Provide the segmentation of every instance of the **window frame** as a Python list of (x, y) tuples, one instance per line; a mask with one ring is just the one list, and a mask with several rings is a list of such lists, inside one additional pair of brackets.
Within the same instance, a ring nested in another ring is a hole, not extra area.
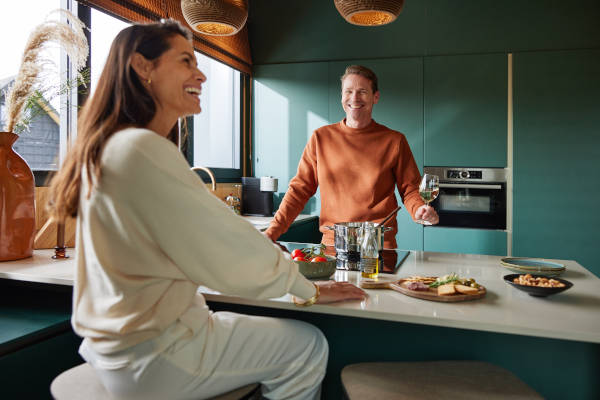
[[(60, 120), (59, 127), (59, 155), (58, 168), (60, 168), (66, 154), (67, 148), (67, 143), (74, 141), (76, 137), (77, 113), (77, 109), (78, 105), (83, 103), (89, 94), (89, 87), (81, 86), (73, 89), (68, 93), (61, 95), (61, 104), (65, 104), (64, 111), (60, 110), (59, 116)], [(70, 11), (82, 21), (86, 26), (90, 26), (90, 12), (89, 8), (83, 6), (75, 0), (60, 0), (60, 8)], [(56, 171), (54, 170), (32, 170), (35, 187), (44, 187), (49, 185), (49, 181)], [(72, 66), (65, 51), (61, 48), (60, 57), (60, 76), (65, 76), (69, 79), (74, 76)], [(84, 31), (89, 43), (90, 39), (90, 30)], [(90, 57), (89, 55), (85, 68), (90, 68)]]
[[(249, 99), (247, 95), (249, 87), (250, 75), (238, 70), (240, 73), (240, 102), (239, 107), (240, 119), (239, 168), (219, 168), (207, 166), (214, 174), (216, 182), (221, 183), (237, 183), (241, 182), (241, 177), (247, 176), (249, 163), (244, 162), (250, 157), (247, 156), (249, 147), (249, 136), (248, 109)], [(190, 165), (193, 166), (194, 158), (194, 127), (193, 116), (186, 117), (186, 122), (188, 135), (182, 149), (182, 151)], [(197, 170), (198, 175), (202, 178), (205, 183), (210, 183), (210, 179), (207, 174)], [(208, 55), (201, 53), (208, 57)]]

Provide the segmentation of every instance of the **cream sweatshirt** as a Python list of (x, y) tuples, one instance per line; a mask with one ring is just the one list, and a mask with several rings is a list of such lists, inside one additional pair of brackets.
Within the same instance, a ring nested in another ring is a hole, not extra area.
[(226, 294), (255, 298), (273, 298), (289, 293), (308, 299), (316, 293), (313, 284), (301, 275), (295, 263), (249, 223), (229, 210), (226, 206), (209, 192), (173, 143), (153, 132), (145, 129), (130, 128), (115, 133), (106, 144), (101, 157), (101, 178), (87, 199), (88, 188), (84, 174), (77, 225), (76, 260), (77, 265), (74, 291), (72, 324), (77, 334), (86, 338), (88, 344), (98, 353), (109, 354), (157, 337), (167, 328), (179, 336), (201, 334), (210, 322), (211, 314), (202, 295), (196, 291), (200, 284)]

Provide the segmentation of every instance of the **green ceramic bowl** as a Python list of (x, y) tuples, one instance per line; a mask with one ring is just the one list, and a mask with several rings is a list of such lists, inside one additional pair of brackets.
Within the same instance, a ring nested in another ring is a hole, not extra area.
[(327, 262), (317, 262), (293, 261), (298, 264), (300, 273), (301, 273), (307, 278), (311, 279), (315, 279), (320, 278), (327, 279), (332, 276), (336, 269), (336, 258), (329, 256), (324, 256), (327, 258)]

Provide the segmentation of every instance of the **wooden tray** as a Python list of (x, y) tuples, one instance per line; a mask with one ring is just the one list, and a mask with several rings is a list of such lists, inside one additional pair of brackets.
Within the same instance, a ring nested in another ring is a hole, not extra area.
[(401, 282), (397, 283), (389, 283), (389, 287), (394, 290), (406, 295), (409, 296), (426, 300), (442, 302), (458, 302), (479, 299), (485, 296), (486, 292), (486, 288), (480, 285), (478, 294), (467, 295), (469, 294), (458, 294), (446, 296), (441, 296), (437, 294), (437, 288), (431, 288), (427, 291), (421, 291), (411, 290), (406, 287), (410, 282)]
[(391, 289), (391, 284), (400, 282), (396, 277), (391, 278), (385, 277), (378, 277), (376, 280), (374, 279), (361, 278), (359, 282), (359, 286), (364, 289)]

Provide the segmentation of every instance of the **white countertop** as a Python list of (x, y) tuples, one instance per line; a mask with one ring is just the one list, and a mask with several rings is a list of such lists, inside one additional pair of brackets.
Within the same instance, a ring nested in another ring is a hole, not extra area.
[[(411, 252), (395, 274), (399, 277), (414, 275), (444, 275), (456, 271), (461, 277), (473, 277), (488, 290), (484, 299), (455, 303), (441, 303), (412, 298), (391, 290), (367, 290), (369, 297), (365, 300), (299, 308), (293, 305), (289, 295), (277, 299), (259, 300), (223, 295), (201, 286), (200, 292), (210, 301), (313, 312), (337, 315), (485, 331), (589, 342), (600, 343), (600, 279), (574, 261), (556, 261), (566, 264), (567, 270), (560, 277), (572, 282), (574, 286), (567, 291), (545, 298), (533, 297), (506, 284), (501, 277), (512, 272), (500, 266), (498, 256), (471, 255), (427, 252)], [(73, 284), (74, 260), (51, 260), (52, 250), (38, 250), (31, 259), (0, 263), (0, 278), (69, 285)], [(347, 280), (356, 284), (360, 278), (357, 272), (337, 270), (333, 278), (337, 280)], [(74, 257), (73, 248), (67, 252)]]
[[(243, 218), (250, 222), (254, 227), (260, 231), (266, 230), (269, 226), (274, 217), (258, 216), (250, 216), (244, 215)], [(315, 218), (318, 218), (318, 216), (299, 214), (292, 224), (292, 226), (298, 222)]]

